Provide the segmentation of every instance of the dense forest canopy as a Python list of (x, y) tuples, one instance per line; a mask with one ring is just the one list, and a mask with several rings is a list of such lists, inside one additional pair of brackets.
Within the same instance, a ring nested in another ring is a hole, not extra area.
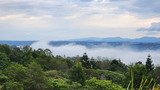
[(17, 47), (5, 45), (0, 45), (0, 90), (127, 90), (125, 89), (132, 90), (147, 90), (152, 89), (159, 90), (160, 78), (159, 79), (160, 73), (160, 66), (154, 66), (152, 62), (152, 58), (149, 54), (144, 65), (141, 61), (128, 65), (124, 64), (121, 60), (111, 60), (99, 58), (98, 59), (94, 58), (89, 58), (86, 52), (83, 56), (71, 57), (67, 57), (57, 56), (53, 55), (49, 49), (39, 49), (35, 50), (28, 46), (21, 47)]

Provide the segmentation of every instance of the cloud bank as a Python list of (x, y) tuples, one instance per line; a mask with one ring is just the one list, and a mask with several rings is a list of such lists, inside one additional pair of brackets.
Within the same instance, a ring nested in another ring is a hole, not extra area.
[(123, 47), (122, 49), (122, 47), (118, 48), (100, 48), (102, 47), (97, 48), (89, 49), (83, 46), (77, 45), (71, 45), (71, 44), (63, 46), (57, 47), (53, 47), (48, 45), (46, 41), (41, 41), (36, 43), (31, 46), (32, 47), (35, 49), (41, 48), (45, 49), (48, 48), (52, 51), (54, 55), (69, 56), (71, 57), (79, 55), (82, 56), (85, 51), (87, 53), (89, 57), (92, 57), (97, 58), (98, 56), (102, 57), (106, 57), (110, 59), (121, 59), (123, 63), (130, 64), (138, 61), (142, 61), (144, 64), (146, 61), (147, 56), (149, 53), (152, 57), (153, 63), (157, 65), (160, 63), (160, 51), (135, 51), (131, 49)]

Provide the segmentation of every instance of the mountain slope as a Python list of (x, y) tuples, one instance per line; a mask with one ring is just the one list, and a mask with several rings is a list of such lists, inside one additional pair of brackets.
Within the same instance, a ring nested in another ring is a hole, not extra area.
[(76, 39), (66, 40), (69, 41), (89, 41), (102, 42), (133, 42), (146, 43), (154, 43), (157, 42), (155, 43), (160, 42), (160, 38), (152, 37), (145, 37), (132, 39), (126, 38), (116, 37), (102, 38), (91, 37), (87, 38)]

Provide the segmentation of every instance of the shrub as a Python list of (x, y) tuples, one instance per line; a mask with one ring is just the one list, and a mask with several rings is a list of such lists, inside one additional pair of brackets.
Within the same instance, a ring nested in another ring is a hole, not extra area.
[(89, 78), (94, 77), (105, 80), (110, 80), (117, 84), (123, 85), (125, 82), (124, 82), (126, 78), (125, 79), (125, 75), (115, 72), (106, 70), (99, 70), (87, 69), (85, 71), (88, 79)]
[(6, 83), (5, 83), (2, 89), (3, 90), (24, 90), (23, 86), (24, 85), (18, 82), (15, 82), (11, 81)]
[(99, 80), (95, 78), (93, 78), (89, 80), (86, 80), (86, 86), (90, 86), (88, 87), (93, 89), (91, 90), (124, 90), (122, 87), (122, 86), (116, 84), (111, 82), (112, 81), (104, 80)]
[(67, 84), (66, 80), (60, 79), (61, 78), (57, 79), (51, 78), (48, 80), (48, 89), (51, 90), (68, 90), (69, 88), (69, 84)]
[(46, 71), (45, 74), (48, 78), (68, 78), (68, 75), (60, 71), (54, 70), (48, 70), (50, 71)]

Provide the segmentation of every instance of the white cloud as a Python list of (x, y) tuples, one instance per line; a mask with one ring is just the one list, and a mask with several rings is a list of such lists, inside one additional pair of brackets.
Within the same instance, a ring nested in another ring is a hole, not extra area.
[[(146, 35), (142, 32), (138, 32), (135, 30), (141, 27), (149, 27), (150, 24), (154, 22), (160, 22), (160, 17), (153, 17), (142, 18), (141, 16), (145, 15), (145, 13), (140, 13), (137, 8), (143, 9), (142, 7), (138, 5), (134, 6), (135, 3), (138, 3), (138, 1), (128, 0), (123, 0), (125, 1), (119, 0), (0, 0), (0, 22), (1, 30), (4, 33), (0, 33), (0, 38), (2, 39), (7, 38), (7, 32), (14, 31), (15, 33), (20, 30), (25, 32), (29, 32), (31, 37), (34, 34), (33, 39), (39, 39), (39, 36), (36, 34), (35, 36), (36, 31), (38, 33), (44, 34), (42, 33), (46, 34), (41, 36), (47, 36), (47, 38), (69, 38), (97, 36), (108, 37), (112, 36), (133, 37), (138, 37)], [(152, 8), (153, 11), (155, 6), (153, 6), (154, 4), (148, 8)], [(158, 12), (153, 14), (158, 15)], [(13, 38), (8, 36), (8, 39)], [(135, 12), (139, 14), (140, 15), (136, 15)], [(136, 11), (134, 10), (136, 7)], [(46, 31), (49, 30), (50, 32)], [(157, 36), (156, 33), (155, 36)], [(23, 38), (23, 36), (20, 37)], [(90, 34), (85, 34), (88, 33)]]
[[(70, 44), (62, 46), (57, 47), (53, 47), (47, 44), (49, 42), (43, 41), (39, 41), (41, 42), (38, 42), (32, 45), (33, 48), (36, 49), (40, 48), (44, 49), (48, 48), (49, 49), (53, 52), (53, 55), (69, 56), (71, 57), (79, 55), (82, 56), (85, 51), (87, 53), (89, 57), (92, 57), (97, 58), (98, 56), (102, 57), (106, 57), (110, 59), (121, 59), (123, 63), (130, 64), (135, 62), (142, 61), (144, 63), (146, 62), (146, 58), (149, 53), (152, 57), (153, 62), (155, 65), (159, 65), (160, 61), (159, 55), (160, 51), (156, 50), (158, 51), (151, 51), (153, 50), (147, 51), (148, 50), (144, 51), (135, 51), (131, 49), (124, 46), (124, 47), (115, 48), (111, 48), (107, 47), (103, 48), (102, 47), (89, 49), (84, 46), (78, 45), (74, 45)], [(127, 52), (127, 56), (126, 54)]]
[(50, 24), (48, 24), (50, 23), (46, 21), (49, 20), (51, 17), (47, 15), (41, 16), (30, 16), (23, 14), (14, 14), (16, 15), (11, 15), (1, 16), (0, 19), (1, 24), (7, 24), (8, 26), (8, 28), (13, 28), (13, 29), (17, 28), (21, 29), (25, 28), (24, 29), (26, 28), (31, 29), (35, 28), (33, 29), (43, 29), (48, 28)]

